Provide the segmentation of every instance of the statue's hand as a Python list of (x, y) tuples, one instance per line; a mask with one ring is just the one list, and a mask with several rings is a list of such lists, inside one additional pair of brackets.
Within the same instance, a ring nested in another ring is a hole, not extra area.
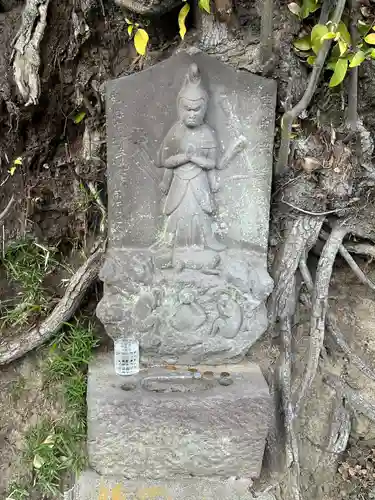
[(219, 190), (220, 186), (218, 181), (216, 179), (215, 181), (211, 183), (211, 190), (213, 193), (217, 193)]
[(195, 149), (193, 145), (189, 144), (186, 151), (186, 156), (188, 160), (191, 160), (193, 157), (195, 153)]
[(161, 181), (163, 182), (160, 182), (159, 187), (163, 194), (167, 194), (168, 192), (168, 186), (165, 182)]

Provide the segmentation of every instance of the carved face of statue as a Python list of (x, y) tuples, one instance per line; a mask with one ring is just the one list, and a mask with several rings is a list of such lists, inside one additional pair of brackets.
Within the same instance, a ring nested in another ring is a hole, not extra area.
[(195, 297), (193, 292), (188, 289), (185, 289), (180, 292), (179, 297), (181, 304), (190, 304), (194, 301)]
[(219, 311), (219, 313), (223, 315), (227, 315), (229, 311), (228, 311), (230, 308), (230, 299), (228, 295), (226, 294), (221, 294), (218, 299), (217, 307)]
[(182, 121), (187, 127), (192, 128), (196, 127), (202, 124), (204, 120), (205, 115), (207, 106), (204, 99), (194, 100), (190, 100), (185, 98), (181, 98), (179, 102), (179, 107), (180, 117)]

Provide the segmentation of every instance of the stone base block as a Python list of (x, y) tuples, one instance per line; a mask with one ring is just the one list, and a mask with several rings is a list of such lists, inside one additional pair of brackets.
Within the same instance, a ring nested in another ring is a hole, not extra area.
[(249, 490), (250, 481), (238, 479), (224, 481), (203, 479), (187, 479), (173, 482), (169, 481), (128, 481), (118, 477), (103, 477), (91, 471), (86, 471), (82, 475), (76, 485), (70, 492), (65, 494), (64, 500), (178, 500), (253, 500), (253, 496)]
[[(93, 469), (104, 476), (120, 476), (132, 480), (149, 481), (198, 477), (226, 478), (234, 476), (248, 478), (259, 477), (272, 406), (267, 384), (258, 366), (254, 364), (230, 365), (214, 367), (197, 367), (199, 371), (194, 376), (187, 369), (179, 371), (156, 368), (141, 371), (137, 376), (121, 377), (114, 373), (112, 353), (99, 355), (90, 366), (88, 382), (88, 442), (89, 462)], [(220, 378), (220, 372), (229, 372), (230, 376)]]

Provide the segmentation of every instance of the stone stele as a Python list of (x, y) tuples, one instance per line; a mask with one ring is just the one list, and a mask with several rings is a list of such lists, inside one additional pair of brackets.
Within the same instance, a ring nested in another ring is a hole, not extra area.
[(109, 246), (101, 277), (105, 285), (104, 297), (96, 310), (111, 338), (130, 337), (139, 340), (143, 362), (165, 362), (186, 365), (232, 363), (239, 362), (267, 327), (265, 301), (272, 288), (272, 282), (266, 270), (276, 86), (275, 82), (249, 73), (239, 72), (202, 53), (193, 54), (181, 53), (140, 73), (109, 82), (107, 93)]
[(90, 365), (88, 381), (88, 450), (90, 466), (103, 477), (117, 476), (129, 480), (147, 482), (206, 478), (224, 480), (230, 477), (254, 478), (259, 476), (272, 408), (268, 387), (258, 366), (250, 363), (212, 367), (212, 372), (202, 367), (199, 371), (200, 376), (181, 368), (173, 372), (160, 368), (150, 368), (134, 376), (122, 377), (115, 375), (111, 354), (102, 354)]

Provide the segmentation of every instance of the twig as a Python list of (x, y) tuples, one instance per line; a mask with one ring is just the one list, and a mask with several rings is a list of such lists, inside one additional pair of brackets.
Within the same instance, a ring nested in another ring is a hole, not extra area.
[(79, 306), (83, 297), (87, 290), (95, 281), (101, 268), (106, 246), (106, 239), (100, 238), (94, 245), (93, 251), (87, 260), (76, 272), (71, 279), (66, 290), (64, 295), (52, 312), (40, 325), (22, 333), (16, 337), (7, 338), (3, 337), (0, 340), (0, 366), (9, 363), (21, 357), (30, 351), (41, 345), (45, 342), (63, 326), (63, 324), (69, 320)]
[[(308, 107), (316, 89), (317, 84), (327, 56), (332, 44), (332, 40), (325, 40), (322, 45), (316, 59), (311, 73), (306, 91), (300, 101), (290, 110), (285, 112), (282, 118), (281, 125), (281, 140), (278, 159), (276, 169), (276, 174), (281, 174), (288, 166), (289, 149), (290, 145), (290, 139), (292, 128), (292, 124), (295, 118)], [(340, 23), (346, 0), (338, 0), (336, 6), (332, 19), (333, 25)]]
[(286, 201), (282, 198), (280, 202), (287, 205), (296, 210), (307, 215), (316, 216), (322, 216), (337, 213), (348, 208), (348, 206), (343, 208), (335, 209), (329, 211), (321, 212), (316, 212), (308, 211), (296, 206), (291, 203)]
[(7, 205), (4, 210), (0, 213), (0, 223), (6, 218), (15, 200), (14, 195), (12, 195)]
[(362, 283), (370, 287), (371, 290), (375, 291), (375, 283), (372, 282), (364, 273), (360, 268), (343, 244), (341, 244), (339, 248), (339, 252), (346, 261), (353, 271), (354, 273)]
[(312, 308), (310, 328), (310, 339), (309, 354), (305, 373), (299, 393), (295, 412), (298, 413), (300, 404), (310, 387), (315, 377), (318, 366), (320, 353), (323, 346), (325, 330), (325, 325), (328, 300), (328, 291), (334, 262), (341, 243), (348, 230), (343, 222), (337, 222), (332, 231), (322, 251), (317, 268), (316, 278), (312, 300)]

